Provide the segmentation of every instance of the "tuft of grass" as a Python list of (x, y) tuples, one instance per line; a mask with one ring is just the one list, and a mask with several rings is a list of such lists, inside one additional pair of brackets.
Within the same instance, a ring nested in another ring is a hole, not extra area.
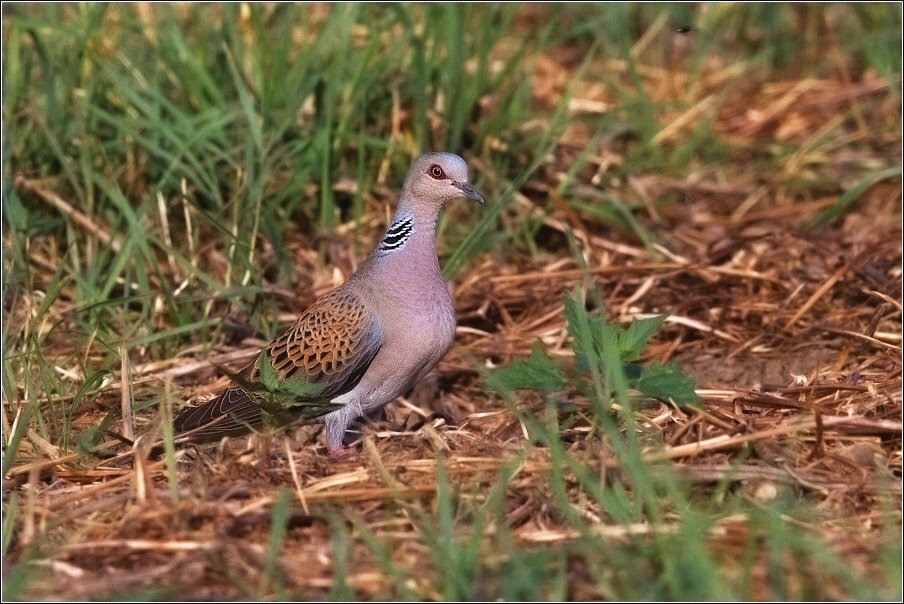
[[(638, 428), (622, 361), (636, 344), (644, 345), (647, 336), (635, 340), (630, 332), (651, 334), (658, 324), (635, 324), (620, 337), (599, 333), (598, 321), (574, 298), (566, 297), (566, 312), (578, 361), (592, 376), (592, 387), (585, 380), (565, 379), (565, 374), (535, 347), (530, 360), (495, 370), (484, 380), (488, 387), (505, 392), (511, 410), (526, 427), (533, 442), (549, 451), (551, 465), (548, 486), (564, 522), (580, 536), (568, 550), (581, 557), (598, 583), (599, 596), (647, 600), (668, 600), (680, 597), (696, 600), (746, 600), (765, 596), (776, 599), (806, 599), (831, 586), (866, 599), (881, 598), (886, 588), (875, 585), (853, 571), (824, 541), (813, 521), (820, 513), (804, 502), (788, 497), (763, 506), (717, 489), (701, 501), (689, 484), (682, 482), (671, 466), (650, 464), (641, 453), (653, 445)], [(623, 472), (619, 481), (604, 481), (562, 441), (563, 427), (573, 421), (568, 416), (575, 411), (559, 403), (560, 392), (567, 389), (579, 390), (590, 400), (589, 411), (602, 439), (612, 450)], [(731, 580), (721, 568), (711, 546), (711, 536), (723, 523), (736, 521), (740, 516), (746, 524), (748, 533), (745, 555), (739, 569), (740, 581)], [(572, 495), (576, 482), (578, 490), (595, 503), (594, 509), (606, 518), (604, 525), (641, 526), (648, 530), (624, 543), (614, 543), (592, 530), (575, 510)], [(536, 388), (545, 396), (545, 413), (535, 417), (521, 409), (511, 391)], [(763, 557), (766, 561), (765, 584), (752, 584)], [(788, 579), (788, 568), (795, 569), (794, 580)], [(895, 569), (886, 585), (894, 585)], [(482, 526), (479, 517), (471, 526)], [(539, 597), (535, 591), (526, 597)]]

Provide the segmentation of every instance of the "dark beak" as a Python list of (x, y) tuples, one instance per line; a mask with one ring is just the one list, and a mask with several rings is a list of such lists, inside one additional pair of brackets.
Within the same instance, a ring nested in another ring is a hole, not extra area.
[(452, 181), (452, 185), (459, 189), (465, 197), (476, 201), (482, 205), (486, 204), (484, 197), (467, 182), (462, 182)]

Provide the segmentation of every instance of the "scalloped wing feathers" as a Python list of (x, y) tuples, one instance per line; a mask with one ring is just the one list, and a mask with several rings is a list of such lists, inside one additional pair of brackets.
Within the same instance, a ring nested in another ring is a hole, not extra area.
[(294, 324), (262, 351), (256, 360), (235, 376), (229, 387), (212, 400), (182, 412), (173, 422), (176, 434), (196, 430), (190, 437), (193, 441), (208, 441), (247, 433), (249, 428), (258, 428), (263, 424), (265, 415), (275, 416), (290, 410), (294, 416), (309, 419), (323, 415), (338, 408), (329, 401), (351, 390), (358, 384), (382, 346), (382, 334), (376, 317), (356, 294), (344, 286), (323, 295), (297, 319)]

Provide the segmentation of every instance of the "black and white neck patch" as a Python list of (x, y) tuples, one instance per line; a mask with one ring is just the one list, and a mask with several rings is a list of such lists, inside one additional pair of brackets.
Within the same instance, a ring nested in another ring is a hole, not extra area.
[(403, 247), (410, 237), (413, 231), (413, 220), (409, 215), (398, 219), (391, 224), (386, 234), (380, 243), (378, 249), (381, 252), (391, 252), (399, 249)]

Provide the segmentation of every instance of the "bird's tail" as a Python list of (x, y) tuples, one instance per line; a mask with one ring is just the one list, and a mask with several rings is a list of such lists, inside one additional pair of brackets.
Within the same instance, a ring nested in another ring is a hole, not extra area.
[(212, 400), (182, 411), (173, 421), (174, 433), (178, 440), (201, 443), (215, 441), (227, 436), (241, 436), (263, 426), (264, 420), (262, 408), (244, 389), (229, 387)]

